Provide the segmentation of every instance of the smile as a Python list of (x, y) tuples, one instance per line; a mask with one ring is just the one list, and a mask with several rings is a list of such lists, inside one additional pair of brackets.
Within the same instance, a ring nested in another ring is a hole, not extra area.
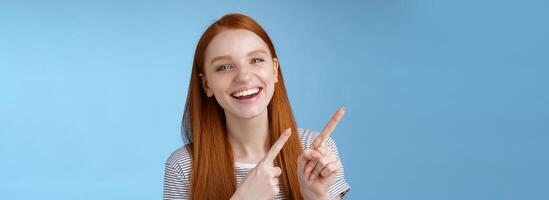
[(253, 98), (259, 94), (259, 92), (263, 89), (260, 87), (253, 87), (255, 88), (250, 88), (234, 92), (230, 94), (233, 98), (241, 100), (245, 99), (249, 99)]
[(241, 89), (235, 92), (231, 93), (231, 97), (232, 97), (237, 100), (238, 103), (248, 104), (253, 102), (258, 98), (256, 98), (260, 93), (263, 88), (259, 87), (251, 87), (253, 88), (249, 88)]

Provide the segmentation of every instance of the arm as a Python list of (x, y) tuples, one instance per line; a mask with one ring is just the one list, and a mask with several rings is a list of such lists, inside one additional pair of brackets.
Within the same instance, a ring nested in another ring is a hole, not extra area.
[(190, 199), (189, 193), (189, 189), (187, 181), (185, 177), (181, 171), (167, 163), (165, 165), (164, 183), (163, 190), (163, 200), (174, 199)]

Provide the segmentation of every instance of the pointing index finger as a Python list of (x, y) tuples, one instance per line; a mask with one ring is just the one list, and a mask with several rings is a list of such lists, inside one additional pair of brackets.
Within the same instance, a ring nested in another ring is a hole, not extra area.
[(288, 128), (283, 132), (279, 138), (273, 145), (269, 151), (266, 156), (263, 160), (263, 162), (267, 162), (270, 164), (271, 164), (275, 161), (274, 160), (286, 142), (290, 136), (291, 134), (291, 128)]
[(313, 143), (313, 147), (314, 149), (318, 149), (322, 144), (326, 138), (328, 138), (336, 127), (339, 122), (342, 118), (343, 117), (346, 110), (345, 108), (340, 108), (333, 116), (328, 123), (324, 128), (321, 133), (318, 137)]

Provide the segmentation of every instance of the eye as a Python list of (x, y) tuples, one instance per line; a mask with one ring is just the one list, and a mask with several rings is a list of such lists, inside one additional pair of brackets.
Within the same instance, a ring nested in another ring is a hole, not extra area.
[(224, 65), (219, 65), (216, 69), (216, 71), (225, 71), (230, 69), (231, 67), (232, 66), (226, 64)]
[(257, 63), (265, 61), (264, 60), (260, 58), (252, 58), (250, 62), (250, 64), (254, 64)]

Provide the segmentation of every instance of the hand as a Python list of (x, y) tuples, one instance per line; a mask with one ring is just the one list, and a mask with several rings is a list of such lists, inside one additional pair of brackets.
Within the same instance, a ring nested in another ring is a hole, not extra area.
[(305, 199), (329, 199), (329, 189), (334, 182), (337, 174), (341, 168), (341, 164), (332, 150), (323, 143), (331, 134), (345, 113), (345, 108), (340, 108), (334, 115), (325, 127), (317, 139), (313, 143), (313, 149), (306, 149), (298, 158), (297, 165), (298, 177), (300, 184), (302, 194)]
[(292, 133), (290, 128), (285, 130), (279, 138), (273, 145), (265, 157), (257, 164), (255, 168), (251, 169), (242, 184), (238, 188), (234, 194), (231, 199), (243, 199), (262, 200), (267, 199), (272, 200), (279, 193), (278, 182), (278, 178), (281, 174), (281, 169), (278, 167), (273, 167), (274, 160)]

